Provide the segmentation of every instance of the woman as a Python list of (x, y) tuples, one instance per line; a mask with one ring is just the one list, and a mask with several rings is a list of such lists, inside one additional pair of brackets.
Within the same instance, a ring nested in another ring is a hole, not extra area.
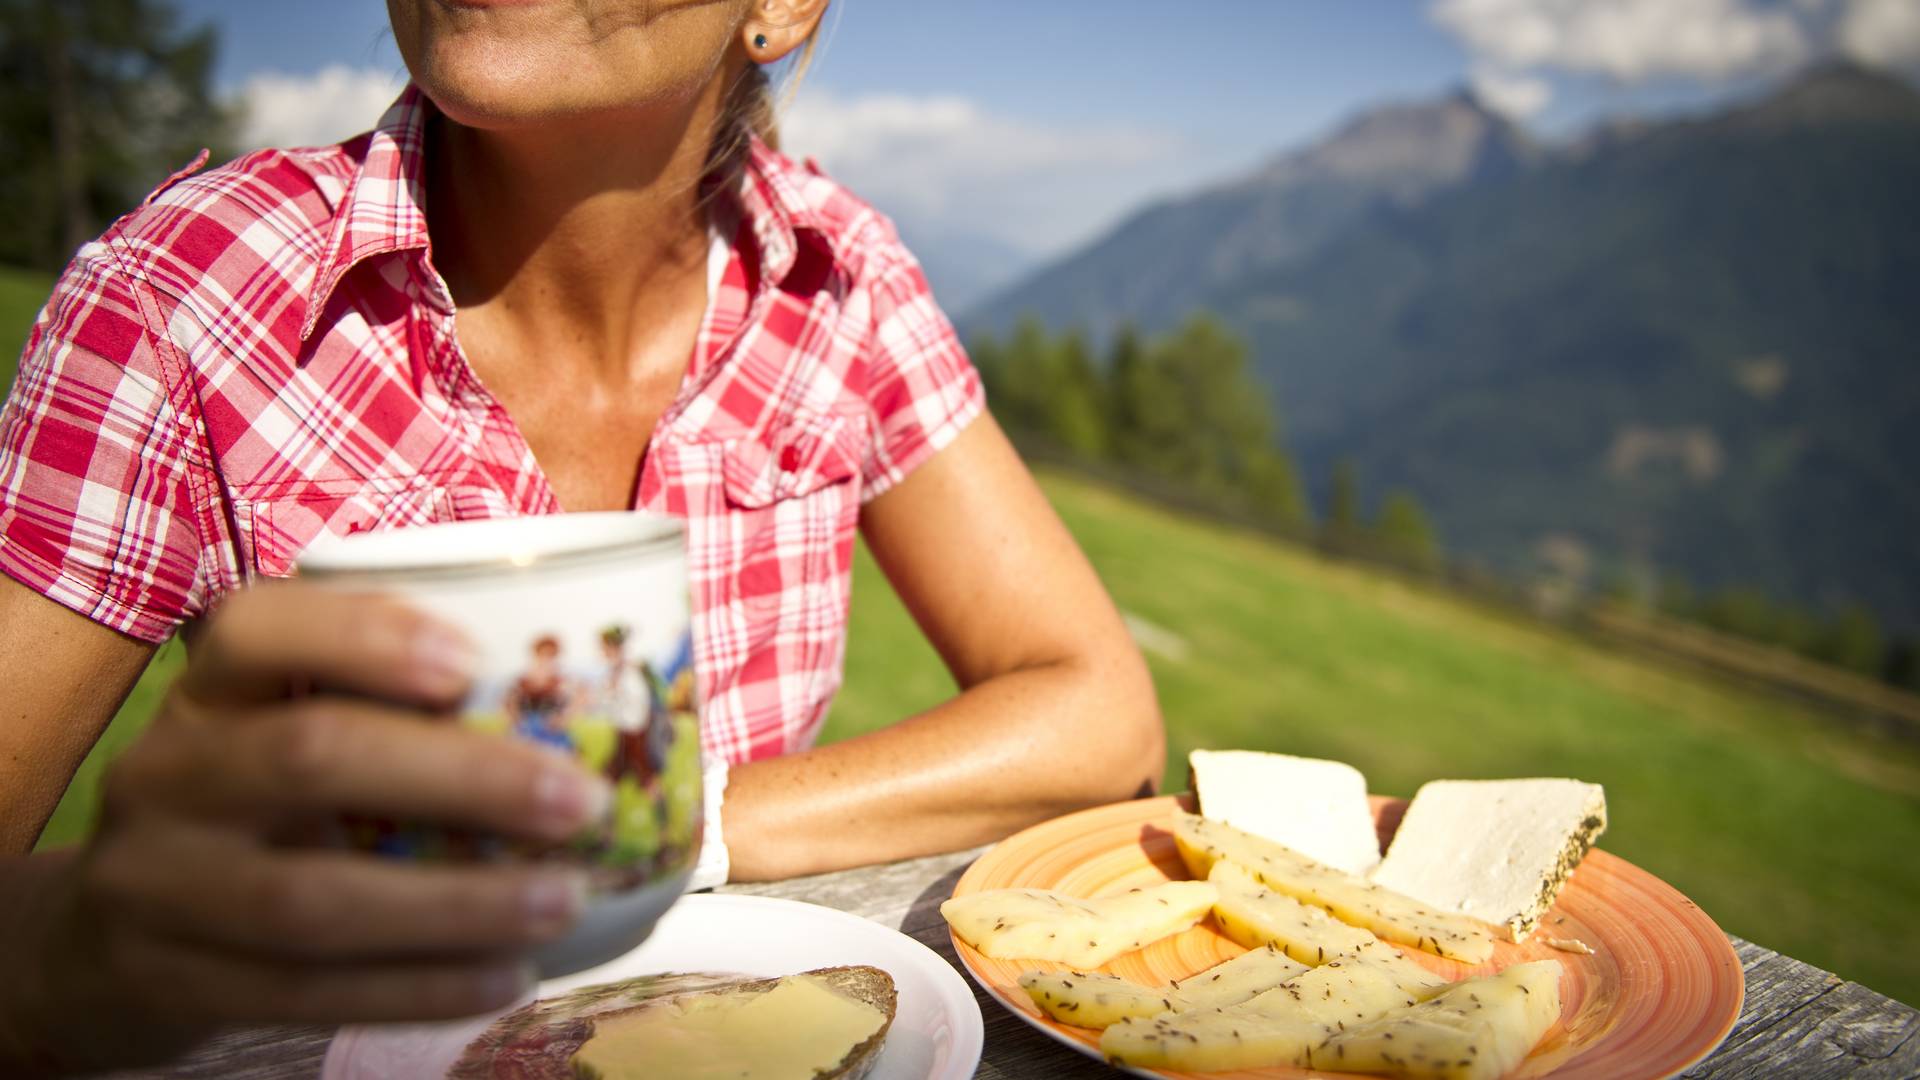
[(660, 743), (670, 725), (666, 723), (653, 724), (654, 700), (649, 678), (644, 672), (644, 662), (628, 658), (626, 648), (629, 632), (625, 626), (615, 625), (604, 629), (600, 636), (602, 659), (606, 667), (599, 684), (598, 711), (612, 726), (616, 744), (604, 767), (610, 779), (616, 781), (622, 772), (631, 771), (642, 784), (657, 774), (665, 752), (649, 752), (649, 742)]
[[(734, 879), (782, 877), (975, 845), (1060, 812), (1149, 789), (1162, 767), (1159, 721), (1149, 680), (1100, 584), (989, 417), (972, 370), (888, 224), (831, 181), (773, 152), (762, 67), (806, 45), (826, 0), (390, 1), (390, 19), (414, 83), (373, 134), (328, 150), (264, 153), (170, 184), (75, 259), (30, 342), (0, 436), (0, 681), (10, 718), (0, 729), (0, 837), (13, 853), (0, 876), (0, 1060), (63, 1066), (162, 1054), (221, 1021), (423, 1018), (470, 1013), (509, 1001), (528, 985), (522, 951), (565, 930), (580, 908), (580, 881), (553, 867), (418, 867), (290, 844), (303, 828), (344, 811), (429, 818), (544, 838), (564, 836), (605, 808), (606, 782), (528, 746), (420, 721), (465, 690), (469, 660), (460, 637), (401, 607), (268, 583), (313, 536), (445, 519), (638, 507), (684, 515), (693, 552), (704, 745), (732, 764), (719, 821)], [(952, 701), (860, 739), (809, 749), (838, 680), (855, 525), (962, 688)], [(190, 665), (148, 733), (110, 770), (99, 832), (79, 853), (25, 854), (78, 763), (161, 639), (181, 624), (191, 633)], [(293, 680), (327, 691), (290, 704)]]
[(568, 751), (573, 749), (567, 718), (572, 702), (573, 694), (559, 665), (560, 645), (558, 638), (552, 635), (541, 635), (532, 645), (530, 666), (510, 686), (506, 696), (506, 710), (516, 731), (523, 737)]

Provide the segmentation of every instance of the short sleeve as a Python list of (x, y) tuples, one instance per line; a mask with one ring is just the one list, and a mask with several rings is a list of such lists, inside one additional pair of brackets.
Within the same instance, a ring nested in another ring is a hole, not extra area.
[(31, 331), (12, 390), (0, 415), (0, 572), (103, 625), (148, 642), (162, 642), (194, 609), (200, 595), (200, 544), (190, 478), (192, 442), (173, 402), (144, 317), (133, 292), (101, 247), (89, 247), (69, 267)]
[(901, 250), (901, 259), (873, 285), (874, 331), (870, 346), (866, 400), (873, 437), (862, 465), (862, 501), (884, 493), (953, 440), (986, 408), (982, 383), (948, 319), (939, 308), (918, 265)]

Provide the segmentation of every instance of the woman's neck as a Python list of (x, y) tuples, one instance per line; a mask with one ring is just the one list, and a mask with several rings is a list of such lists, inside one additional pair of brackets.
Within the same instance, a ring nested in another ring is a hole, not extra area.
[(729, 78), (722, 74), (694, 100), (507, 130), (476, 130), (437, 117), (429, 133), (427, 213), (436, 263), (459, 307), (496, 306), (531, 334), (603, 339), (589, 350), (617, 360), (634, 331), (658, 315), (648, 311), (648, 297), (674, 292), (653, 287), (700, 271), (707, 247), (707, 225), (700, 187)]

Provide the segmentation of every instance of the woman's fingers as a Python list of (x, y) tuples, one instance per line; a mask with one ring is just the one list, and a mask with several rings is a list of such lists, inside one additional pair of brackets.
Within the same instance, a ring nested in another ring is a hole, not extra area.
[(317, 697), (257, 709), (237, 720), (191, 717), (173, 720), (129, 751), (109, 773), (106, 791), (109, 813), (117, 803), (161, 804), (190, 815), (271, 825), (306, 816), (349, 812), (395, 819), (467, 826), (544, 840), (563, 840), (606, 815), (612, 797), (609, 783), (565, 756), (533, 744), (444, 724), (423, 723), (417, 714), (356, 699)]
[(239, 592), (221, 606), (193, 646), (192, 662), (179, 684), (179, 691), (202, 703), (246, 703), (283, 698), (289, 690), (319, 683), (432, 709), (457, 704), (469, 686), (474, 660), (473, 647), (459, 631), (390, 597), (320, 588), (298, 582), (270, 582)]
[(257, 1023), (335, 1023), (358, 1021), (451, 1019), (507, 1007), (531, 991), (535, 981), (529, 963), (503, 955), (460, 961), (415, 961), (330, 965), (276, 962), (152, 937), (142, 937), (122, 944), (116, 952), (114, 975), (133, 984), (168, 988), (155, 996), (152, 1010), (195, 1022)]
[(465, 953), (495, 955), (552, 940), (571, 927), (585, 903), (585, 875), (576, 869), (533, 865), (431, 866), (338, 851), (263, 849), (230, 834), (187, 827), (147, 828), (91, 855), (87, 900), (114, 909), (160, 936), (182, 938), (261, 957), (326, 962), (393, 957), (443, 957)]

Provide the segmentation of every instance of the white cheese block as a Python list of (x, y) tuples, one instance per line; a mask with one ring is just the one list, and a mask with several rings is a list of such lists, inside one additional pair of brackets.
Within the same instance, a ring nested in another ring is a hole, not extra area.
[(1516, 943), (1529, 935), (1607, 823), (1603, 787), (1571, 779), (1521, 779), (1486, 781), (1433, 781), (1419, 789), (1372, 880), (1390, 890), (1490, 923)]
[(1193, 785), (1200, 801), (1202, 815), (1283, 845), (1319, 862), (1350, 873), (1364, 875), (1380, 862), (1380, 851), (1364, 775), (1346, 763), (1264, 752), (1195, 750), (1188, 756)]

